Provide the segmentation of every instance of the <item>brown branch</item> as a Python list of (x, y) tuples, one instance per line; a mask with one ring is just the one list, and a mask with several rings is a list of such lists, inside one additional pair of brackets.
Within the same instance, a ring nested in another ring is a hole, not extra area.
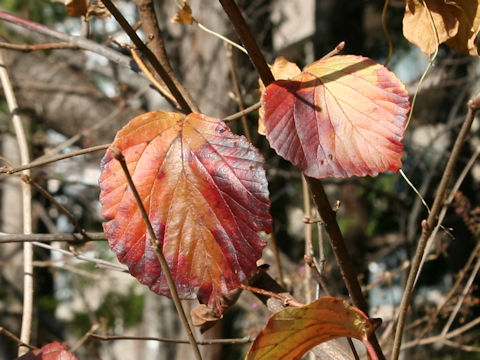
[(226, 122), (236, 120), (243, 117), (243, 116), (252, 112), (260, 108), (262, 103), (258, 102), (248, 107), (243, 110), (228, 116), (222, 119), (222, 120)]
[(196, 105), (192, 100), (188, 92), (179, 81), (169, 61), (167, 53), (164, 44), (163, 38), (157, 19), (153, 0), (134, 0), (137, 5), (142, 26), (147, 38), (148, 47), (158, 60), (163, 68), (171, 79), (193, 111), (200, 112)]
[[(106, 336), (92, 333), (88, 333), (88, 337), (99, 340), (103, 341), (124, 340), (147, 341), (154, 341), (170, 343), (183, 344), (189, 344), (189, 340), (185, 339), (177, 339), (157, 337), (149, 337), (127, 336)], [(244, 338), (228, 339), (213, 339), (198, 341), (197, 342), (198, 345), (204, 345), (227, 344), (246, 344), (254, 341), (249, 336)]]
[(29, 348), (30, 350), (34, 350), (38, 348), (23, 342), (14, 334), (6, 329), (2, 326), (0, 326), (0, 334), (3, 334), (12, 340), (17, 344), (20, 346)]
[(0, 20), (6, 21), (38, 33), (58, 39), (67, 42), (73, 46), (77, 46), (82, 49), (97, 53), (118, 64), (137, 72), (139, 70), (132, 67), (132, 62), (130, 57), (126, 56), (115, 50), (109, 48), (103, 45), (87, 39), (77, 36), (72, 36), (49, 28), (43, 25), (23, 19), (4, 11), (0, 11)]
[(279, 294), (275, 292), (255, 287), (243, 284), (240, 284), (239, 288), (258, 294), (265, 296), (270, 297), (277, 299), (281, 301), (286, 305), (292, 306), (295, 307), (300, 307), (306, 305), (304, 304), (299, 302), (292, 298), (287, 297)]
[[(329, 235), (332, 246), (344, 280), (354, 305), (366, 313), (368, 313), (368, 309), (366, 301), (363, 295), (349, 254), (347, 250), (337, 222), (335, 213), (331, 208), (322, 184), (319, 180), (306, 177), (308, 183), (320, 216), (324, 220), (326, 230)], [(239, 9), (233, 0), (219, 0), (225, 11), (229, 17), (250, 57), (250, 58), (266, 87), (275, 80), (265, 60), (263, 55), (251, 33)], [(379, 359), (381, 360), (385, 359), (377, 339), (374, 332), (369, 339)]]
[(0, 244), (9, 243), (36, 242), (51, 242), (58, 241), (77, 244), (92, 241), (107, 241), (105, 234), (102, 232), (85, 232), (88, 238), (82, 239), (82, 234), (78, 233), (70, 234), (65, 233), (51, 234), (10, 234), (0, 233)]
[(233, 0), (219, 0), (226, 13), (230, 19), (237, 33), (249, 55), (250, 58), (265, 86), (267, 86), (275, 80), (271, 72), (257, 43), (253, 37), (239, 9)]
[(480, 95), (477, 95), (468, 102), (468, 113), (459, 133), (456, 140), (439, 184), (431, 211), (427, 219), (422, 221), (422, 233), (418, 243), (416, 252), (413, 260), (400, 306), (391, 359), (397, 360), (399, 356), (404, 329), (408, 310), (413, 294), (415, 284), (422, 260), (424, 256), (426, 246), (432, 232), (438, 223), (438, 216), (444, 202), (448, 184), (451, 179), (463, 145), (469, 132), (476, 113), (480, 105)]
[(20, 166), (14, 168), (0, 167), (0, 173), (9, 174), (13, 174), (24, 170), (46, 165), (55, 162), (73, 157), (90, 153), (98, 151), (106, 150), (111, 144), (103, 144), (105, 145), (100, 145), (65, 154), (60, 155), (48, 158), (44, 160), (38, 161), (36, 160), (28, 164)]
[(27, 52), (34, 51), (46, 50), (69, 49), (79, 49), (78, 45), (75, 45), (68, 42), (49, 43), (37, 44), (17, 44), (2, 42), (0, 42), (0, 48), (19, 51)]
[[(235, 100), (237, 103), (239, 110), (241, 111), (245, 110), (244, 105), (243, 99), (241, 91), (238, 80), (238, 77), (232, 52), (232, 46), (228, 44), (226, 46), (227, 59), (229, 60), (230, 72), (234, 89), (235, 95)], [(252, 139), (248, 125), (247, 120), (245, 115), (241, 116), (242, 125), (244, 132), (245, 136), (250, 143), (252, 143)]]
[(115, 18), (119, 24), (127, 34), (135, 46), (142, 52), (168, 88), (180, 106), (183, 112), (187, 114), (192, 112), (195, 107), (184, 93), (179, 89), (174, 81), (151, 50), (146, 46), (136, 33), (132, 27), (123, 16), (111, 0), (100, 0)]
[(28, 184), (32, 186), (43, 196), (48, 200), (68, 218), (73, 225), (83, 238), (87, 240), (88, 236), (82, 226), (78, 222), (75, 218), (73, 214), (55, 199), (52, 195), (36, 182), (32, 180), (30, 176), (22, 175), (22, 180)]
[(124, 157), (118, 148), (110, 148), (110, 151), (113, 157), (119, 161), (133, 195), (136, 201), (149, 234), (151, 245), (158, 259), (162, 269), (163, 274), (165, 277), (173, 300), (180, 318), (188, 337), (196, 359), (201, 360), (202, 358), (193, 333), (188, 321), (176, 288), (176, 286), (158, 240), (151, 224), (144, 206), (139, 194), (134, 184)]

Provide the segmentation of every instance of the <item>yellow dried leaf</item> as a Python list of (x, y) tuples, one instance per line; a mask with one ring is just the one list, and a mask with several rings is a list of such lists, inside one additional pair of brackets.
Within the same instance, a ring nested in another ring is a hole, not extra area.
[[(271, 68), (272, 73), (276, 81), (277, 80), (287, 80), (292, 78), (301, 73), (300, 68), (294, 63), (289, 61), (281, 55), (275, 61)], [(262, 135), (266, 135), (266, 131), (264, 123), (264, 110), (262, 106), (259, 110), (258, 133)], [(265, 88), (263, 82), (259, 78), (259, 90), (262, 95)]]
[(192, 11), (187, 1), (184, 1), (184, 3), (182, 9), (178, 11), (174, 17), (172, 17), (171, 22), (174, 23), (188, 24), (191, 25), (195, 20), (193, 16), (192, 15)]
[(78, 17), (85, 16), (87, 20), (94, 16), (98, 17), (103, 18), (110, 16), (109, 12), (104, 5), (100, 0), (52, 0), (50, 1), (63, 3), (65, 5), (67, 14), (72, 17)]
[[(441, 0), (407, 0), (405, 12), (403, 20), (403, 33), (407, 40), (420, 47), (420, 49), (428, 55), (434, 54), (437, 47), (437, 41), (433, 27), (432, 19), (438, 36), (438, 45), (456, 36), (459, 31), (460, 25), (460, 20), (462, 17), (462, 10), (456, 2)], [(474, 0), (465, 0), (468, 2)]]
[(457, 0), (456, 3), (461, 9), (461, 15), (459, 23), (459, 29), (457, 35), (445, 43), (452, 49), (458, 52), (467, 53), (471, 55), (478, 55), (478, 49), (475, 41), (480, 29), (480, 0)]

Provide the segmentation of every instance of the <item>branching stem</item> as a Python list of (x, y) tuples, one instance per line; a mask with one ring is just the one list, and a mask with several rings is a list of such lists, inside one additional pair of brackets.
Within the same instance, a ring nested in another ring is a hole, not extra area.
[(131, 176), (125, 160), (121, 152), (118, 148), (110, 148), (110, 151), (113, 157), (119, 161), (133, 195), (136, 201), (148, 231), (150, 238), (151, 245), (156, 254), (161, 266), (163, 274), (167, 281), (171, 295), (182, 323), (187, 334), (187, 336), (194, 352), (195, 358), (198, 360), (202, 359), (198, 346), (182, 305), (177, 291), (176, 286), (158, 240), (149, 219), (142, 201)]

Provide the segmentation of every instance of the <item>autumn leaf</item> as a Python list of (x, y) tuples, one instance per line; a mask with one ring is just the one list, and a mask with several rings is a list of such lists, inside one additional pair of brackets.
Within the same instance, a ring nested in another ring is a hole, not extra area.
[(52, 342), (42, 347), (41, 349), (33, 350), (22, 356), (16, 359), (19, 360), (79, 360), (72, 352), (68, 351), (67, 345), (63, 343), (56, 342)]
[[(161, 246), (181, 298), (186, 299), (198, 298), (201, 303), (207, 304), (222, 314), (221, 297), (235, 288), (255, 270), (257, 261), (266, 243), (256, 232), (261, 231), (271, 232), (271, 219), (269, 212), (268, 188), (261, 155), (244, 137), (232, 134), (226, 125), (218, 119), (195, 113), (187, 115), (158, 111), (154, 111), (136, 117), (120, 130), (111, 146), (120, 149), (125, 157), (127, 164)], [(100, 180), (102, 213), (105, 218), (104, 229), (111, 248), (117, 255), (120, 261), (128, 266), (131, 274), (158, 294), (169, 296), (170, 292), (156, 256), (152, 248), (147, 230), (120, 166), (108, 150), (102, 161), (102, 172)]]
[[(281, 56), (276, 58), (271, 68), (272, 74), (276, 80), (287, 80), (293, 78), (301, 73), (300, 69), (295, 63), (288, 61), (285, 57)], [(266, 129), (264, 123), (264, 109), (262, 106), (259, 110), (258, 129), (258, 133), (262, 135), (266, 135)], [(259, 78), (259, 90), (262, 95), (264, 93), (265, 87), (262, 80)]]
[(429, 55), (433, 54), (439, 44), (445, 43), (454, 50), (472, 55), (478, 55), (478, 50), (475, 41), (480, 28), (480, 0), (458, 0), (454, 1), (436, 0), (407, 0), (403, 23), (403, 32), (405, 37), (411, 42), (419, 46), (422, 51)]
[(358, 56), (347, 55), (343, 56), (339, 55), (320, 60), (306, 67), (301, 74), (290, 80), (277, 80), (267, 87), (262, 98), (262, 105), (265, 111), (265, 123), (268, 140), (277, 153), (297, 166), (308, 176), (316, 178), (375, 175), (387, 171), (397, 171), (401, 166), (401, 159), (403, 147), (401, 143), (409, 107), (408, 94), (403, 85), (389, 70), (370, 59)]
[(267, 360), (286, 359), (290, 360), (299, 359), (309, 350), (320, 343), (341, 337), (356, 338), (365, 344), (372, 359), (377, 358), (368, 339), (374, 329), (372, 322), (367, 318), (365, 314), (342, 299), (330, 297), (325, 297), (303, 307), (288, 307), (272, 316), (265, 327), (257, 337), (251, 347), (245, 360)]
[(456, 0), (456, 4), (461, 8), (461, 15), (459, 19), (459, 27), (458, 32), (455, 37), (447, 40), (446, 44), (452, 49), (458, 52), (465, 53), (472, 55), (478, 55), (478, 48), (475, 42), (480, 29), (480, 0)]
[(172, 17), (171, 22), (174, 23), (178, 23), (192, 25), (195, 20), (193, 16), (192, 17), (192, 12), (191, 8), (186, 0), (184, 0), (183, 7), (177, 12), (175, 16)]

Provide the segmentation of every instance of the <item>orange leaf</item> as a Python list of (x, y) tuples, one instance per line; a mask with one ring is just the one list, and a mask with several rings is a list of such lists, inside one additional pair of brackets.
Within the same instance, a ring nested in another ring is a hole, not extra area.
[(174, 17), (172, 17), (171, 22), (174, 23), (178, 23), (192, 25), (195, 20), (193, 16), (192, 17), (192, 12), (191, 8), (186, 0), (184, 0), (184, 3), (182, 9), (178, 11)]
[[(287, 80), (292, 78), (300, 74), (301, 72), (300, 68), (294, 63), (289, 61), (282, 56), (275, 58), (274, 63), (271, 68), (271, 72), (276, 80)], [(258, 129), (258, 133), (262, 135), (266, 135), (266, 129), (264, 123), (264, 109), (262, 106), (259, 110)], [(262, 95), (264, 93), (265, 87), (262, 80), (259, 78), (259, 90)]]
[(262, 98), (262, 105), (265, 111), (265, 124), (267, 131), (267, 138), (277, 153), (297, 166), (308, 176), (318, 178), (332, 176), (339, 177), (375, 175), (381, 172), (398, 170), (401, 166), (402, 144), (403, 133), (409, 107), (408, 95), (402, 83), (389, 70), (370, 59), (358, 56), (332, 56), (307, 66), (301, 74), (290, 80), (277, 80), (267, 87)]
[(460, 7), (461, 11), (461, 15), (459, 19), (459, 30), (455, 37), (447, 40), (446, 44), (452, 49), (458, 52), (467, 53), (471, 55), (478, 55), (478, 49), (475, 41), (480, 29), (480, 0), (456, 0), (456, 5)]
[(52, 342), (42, 347), (41, 349), (33, 350), (22, 356), (16, 359), (19, 360), (79, 360), (72, 352), (68, 351), (67, 345), (63, 343), (56, 342)]
[[(119, 132), (111, 146), (120, 149), (125, 157), (127, 164), (167, 261), (181, 299), (197, 299), (222, 313), (221, 297), (239, 285), (255, 269), (266, 243), (256, 232), (271, 230), (267, 184), (261, 154), (242, 136), (234, 135), (221, 120), (195, 113), (187, 115), (159, 111), (155, 111), (135, 117)], [(102, 213), (107, 220), (104, 229), (110, 245), (120, 261), (128, 266), (131, 274), (158, 294), (169, 296), (170, 292), (156, 256), (151, 246), (149, 235), (133, 196), (119, 164), (108, 151), (102, 161), (102, 172), (100, 180)]]
[(373, 359), (377, 358), (369, 343), (368, 338), (374, 330), (374, 326), (364, 313), (341, 299), (330, 297), (325, 297), (303, 307), (288, 307), (272, 316), (265, 327), (255, 340), (246, 356), (246, 360), (300, 359), (309, 350), (320, 343), (341, 337), (356, 338), (364, 343)]
[[(432, 24), (432, 18), (438, 36), (439, 44), (443, 43), (448, 40), (456, 36), (459, 31), (460, 23), (459, 19), (462, 17), (462, 11), (457, 2), (441, 0), (424, 0), (426, 8), (422, 0), (407, 0), (405, 12), (403, 20), (403, 33), (407, 40), (420, 47), (420, 49), (428, 55), (433, 54), (437, 47), (437, 41)], [(467, 2), (471, 1), (477, 3), (477, 0), (466, 0)]]

